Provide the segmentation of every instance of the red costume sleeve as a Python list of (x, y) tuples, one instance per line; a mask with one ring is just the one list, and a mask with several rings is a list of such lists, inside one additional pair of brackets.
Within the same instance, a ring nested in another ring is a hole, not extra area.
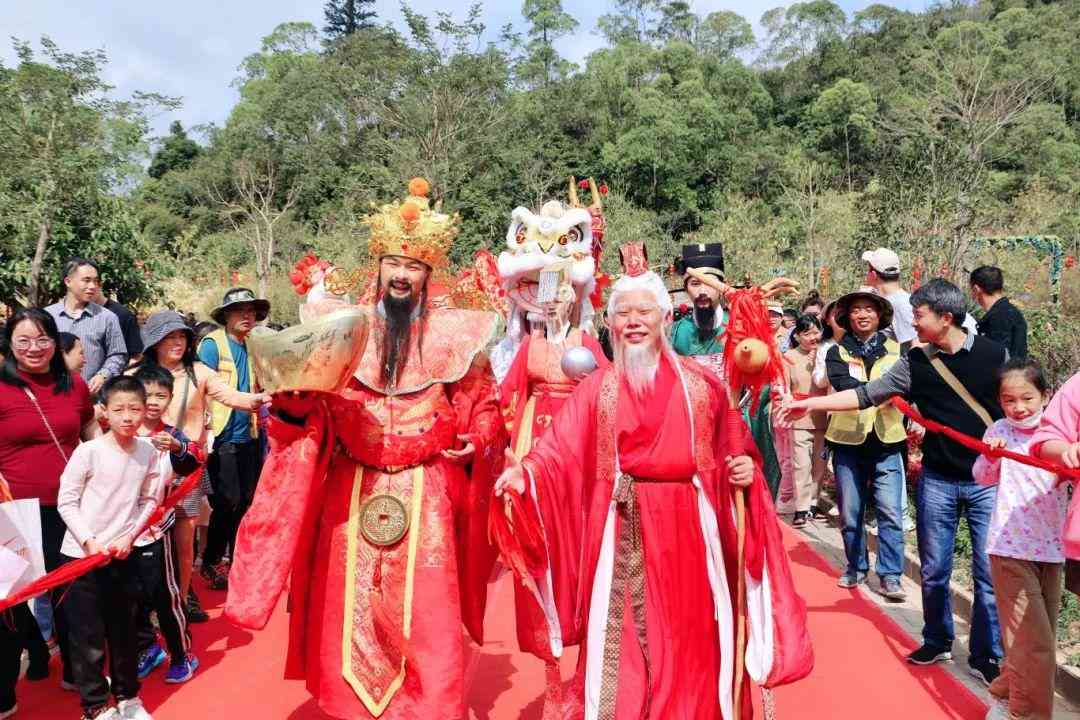
[(501, 406), (503, 418), (510, 438), (517, 438), (523, 414), (529, 397), (528, 359), (531, 337), (527, 335), (520, 345), (509, 369), (499, 388), (499, 399)]
[(487, 586), (497, 554), (487, 536), (487, 520), (495, 479), (502, 470), (506, 435), (497, 401), (495, 380), (486, 356), (480, 353), (462, 380), (448, 387), (449, 396), (456, 413), (458, 434), (466, 435), (476, 448), (468, 469), (466, 486), (458, 489), (454, 500), (459, 580), (463, 621), (471, 636), (480, 645), (483, 641), (483, 620), (486, 603)]
[(596, 456), (594, 435), (596, 388), (605, 372), (593, 372), (566, 401), (555, 417), (551, 426), (522, 462), (528, 474), (526, 493), (534, 497), (542, 519), (552, 583), (553, 597), (560, 623), (563, 644), (568, 646), (579, 643), (582, 628), (578, 626), (576, 614), (577, 595), (580, 589), (581, 551), (585, 536), (584, 518), (587, 499), (587, 479), (595, 475)]
[[(321, 504), (318, 499), (334, 447), (330, 418), (324, 403), (318, 402), (302, 427), (273, 418), (268, 429), (271, 451), (263, 468), (252, 505), (245, 515), (237, 534), (225, 613), (231, 621), (243, 627), (259, 629), (265, 626), (292, 571), (294, 585), (306, 587), (313, 559), (315, 526)], [(292, 619), (306, 618), (305, 609), (293, 607)]]

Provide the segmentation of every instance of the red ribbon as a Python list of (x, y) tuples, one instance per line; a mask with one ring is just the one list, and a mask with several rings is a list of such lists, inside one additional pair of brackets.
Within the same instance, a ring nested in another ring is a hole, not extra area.
[(1032, 456), (1018, 453), (1002, 448), (993, 448), (981, 441), (942, 424), (925, 418), (915, 411), (909, 403), (898, 397), (893, 397), (890, 402), (907, 417), (925, 427), (928, 431), (945, 435), (954, 441), (971, 450), (992, 458), (1005, 458), (1075, 480), (1080, 480), (1080, 468), (1069, 468)]
[[(9, 596), (0, 600), (0, 611), (13, 607), (70, 582), (77, 578), (109, 563), (115, 557), (109, 553), (100, 553), (66, 563), (55, 570), (46, 574)], [(202, 466), (197, 470), (185, 478), (183, 482), (172, 491), (144, 524), (135, 534), (136, 539), (148, 528), (156, 523), (199, 483), (202, 475)]]

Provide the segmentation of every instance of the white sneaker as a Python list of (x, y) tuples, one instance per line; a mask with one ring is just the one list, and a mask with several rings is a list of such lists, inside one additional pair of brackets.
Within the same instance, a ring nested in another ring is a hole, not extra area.
[(123, 720), (153, 720), (151, 715), (145, 709), (140, 698), (131, 698), (133, 699), (122, 700), (118, 702), (117, 707), (119, 711), (119, 717)]

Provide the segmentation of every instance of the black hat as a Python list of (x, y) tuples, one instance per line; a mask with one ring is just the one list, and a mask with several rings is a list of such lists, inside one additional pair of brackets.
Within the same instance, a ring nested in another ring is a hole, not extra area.
[(687, 268), (694, 268), (715, 275), (721, 279), (724, 279), (724, 268), (723, 247), (721, 243), (710, 243), (706, 244), (694, 244), (682, 246), (682, 258), (676, 261), (676, 268), (679, 273), (685, 275)]
[(268, 315), (270, 307), (269, 301), (257, 298), (251, 289), (241, 287), (229, 289), (225, 294), (221, 305), (214, 309), (210, 314), (214, 321), (222, 325), (225, 325), (225, 311), (230, 307), (243, 304), (252, 304), (255, 308), (257, 321), (265, 320)]

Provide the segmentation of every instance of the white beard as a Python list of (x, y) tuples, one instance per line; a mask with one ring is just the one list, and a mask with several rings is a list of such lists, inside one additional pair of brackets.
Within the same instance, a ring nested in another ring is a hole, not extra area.
[(660, 358), (658, 349), (652, 346), (638, 345), (625, 346), (620, 343), (615, 347), (615, 360), (617, 369), (625, 377), (632, 392), (638, 397), (642, 397), (653, 390)]

